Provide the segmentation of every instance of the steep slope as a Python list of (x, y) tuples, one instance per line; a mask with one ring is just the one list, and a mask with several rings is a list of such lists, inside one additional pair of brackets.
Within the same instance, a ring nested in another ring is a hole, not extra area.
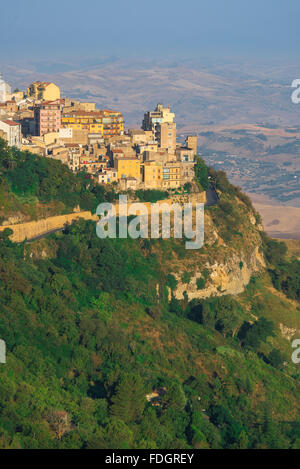
[(0, 366), (0, 448), (300, 448), (299, 413), (299, 366), (291, 361), (291, 341), (300, 334), (299, 299), (300, 263), (288, 256), (283, 245), (268, 239), (261, 231), (260, 220), (247, 197), (228, 183), (224, 174), (209, 170), (221, 198), (218, 206), (207, 208), (205, 246), (197, 252), (185, 250), (185, 240), (98, 239), (95, 232), (95, 222), (81, 220), (72, 224), (65, 231), (27, 245), (11, 243), (7, 233), (0, 234), (0, 336), (7, 344), (7, 363)]

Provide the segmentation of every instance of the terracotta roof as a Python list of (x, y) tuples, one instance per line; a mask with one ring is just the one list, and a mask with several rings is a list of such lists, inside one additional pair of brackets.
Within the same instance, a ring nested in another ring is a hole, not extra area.
[(14, 122), (15, 121), (7, 120), (2, 120), (0, 121), (10, 126), (19, 126), (22, 124), (18, 123)]
[(35, 85), (38, 85), (47, 86), (51, 84), (51, 82), (36, 81), (32, 83), (33, 84), (29, 86)]

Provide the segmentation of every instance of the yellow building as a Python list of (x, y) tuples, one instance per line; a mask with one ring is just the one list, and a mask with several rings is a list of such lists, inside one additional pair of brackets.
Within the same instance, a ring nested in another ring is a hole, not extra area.
[(163, 170), (163, 187), (167, 189), (168, 188), (175, 188), (180, 187), (181, 183), (181, 163), (177, 162), (169, 162), (164, 165)]
[(117, 171), (117, 175), (118, 179), (122, 179), (131, 177), (136, 179), (139, 180), (141, 179), (140, 164), (140, 160), (136, 158), (132, 157), (126, 157), (123, 156), (119, 157), (115, 157), (114, 166)]
[(167, 189), (172, 188), (176, 188), (180, 187), (182, 182), (181, 173), (181, 163), (173, 162), (165, 162), (167, 163), (156, 161), (145, 161), (142, 166), (143, 170), (143, 180), (145, 187), (151, 189), (160, 188)]
[(120, 112), (105, 110), (93, 111), (89, 112), (85, 111), (75, 111), (69, 112), (64, 112), (61, 121), (63, 128), (70, 128), (80, 130), (87, 130), (89, 134), (100, 134), (102, 137), (107, 139), (116, 136), (122, 135), (124, 131), (124, 120), (122, 115)]
[(16, 91), (12, 93), (11, 98), (12, 99), (14, 99), (16, 103), (18, 103), (24, 99), (24, 97), (25, 93), (22, 91)]
[(80, 111), (91, 112), (96, 111), (96, 104), (92, 102), (80, 102), (75, 100), (65, 99), (64, 112), (67, 113), (75, 111)]
[(163, 163), (161, 162), (151, 161), (147, 161), (142, 165), (143, 171), (143, 180), (145, 187), (145, 188), (149, 188), (153, 189), (162, 187), (163, 177)]
[(29, 87), (27, 91), (28, 96), (33, 98), (37, 100), (48, 101), (54, 101), (60, 99), (60, 90), (58, 86), (53, 83), (49, 82), (42, 82), (38, 81), (33, 83), (29, 86)]
[(124, 131), (124, 119), (122, 113), (115, 111), (104, 109), (106, 110), (99, 111), (102, 113), (103, 119), (103, 137), (108, 139), (114, 136), (123, 135)]
[(68, 112), (63, 114), (61, 120), (61, 124), (63, 128), (70, 128), (76, 130), (84, 130), (90, 133), (95, 133), (103, 135), (103, 126), (102, 117), (99, 112), (74, 111)]

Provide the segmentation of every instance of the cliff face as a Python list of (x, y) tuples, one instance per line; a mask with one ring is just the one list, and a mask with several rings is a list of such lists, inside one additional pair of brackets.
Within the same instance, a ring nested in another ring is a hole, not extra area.
[(238, 294), (243, 292), (245, 286), (249, 283), (251, 276), (260, 271), (265, 265), (263, 257), (256, 246), (251, 255), (247, 257), (244, 252), (239, 255), (233, 252), (231, 258), (226, 260), (226, 262), (216, 262), (212, 264), (205, 262), (204, 267), (209, 271), (209, 277), (204, 288), (199, 289), (197, 285), (197, 281), (202, 278), (201, 268), (197, 269), (194, 275), (191, 277), (188, 285), (182, 282), (182, 276), (185, 271), (173, 273), (178, 283), (177, 288), (173, 295), (179, 300), (184, 299), (184, 291), (188, 294), (189, 300), (203, 298), (207, 298), (213, 296), (219, 296), (231, 294)]
[[(220, 209), (215, 209), (216, 214), (206, 210), (205, 217), (205, 243), (203, 248), (198, 251), (188, 252), (182, 262), (178, 259), (171, 261), (170, 270), (177, 281), (177, 287), (173, 294), (178, 300), (182, 300), (187, 294), (189, 300), (208, 297), (242, 293), (245, 287), (249, 282), (251, 277), (264, 269), (265, 263), (261, 248), (262, 243), (260, 234), (261, 228), (253, 209), (242, 204), (234, 199), (233, 204), (238, 212), (239, 226), (233, 226), (224, 219)], [(223, 225), (227, 225), (225, 231)]]

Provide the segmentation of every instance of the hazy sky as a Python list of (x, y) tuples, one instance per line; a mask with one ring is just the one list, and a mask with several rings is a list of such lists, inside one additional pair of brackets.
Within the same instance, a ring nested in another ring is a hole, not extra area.
[(0, 34), (0, 59), (35, 58), (63, 59), (77, 54), (86, 57), (113, 55), (124, 56), (140, 56), (144, 54), (148, 56), (175, 56), (212, 54), (231, 56), (287, 56), (291, 58), (299, 59), (300, 29), (300, 0), (154, 0), (150, 1), (140, 0), (14, 0), (0, 4), (1, 23)]

